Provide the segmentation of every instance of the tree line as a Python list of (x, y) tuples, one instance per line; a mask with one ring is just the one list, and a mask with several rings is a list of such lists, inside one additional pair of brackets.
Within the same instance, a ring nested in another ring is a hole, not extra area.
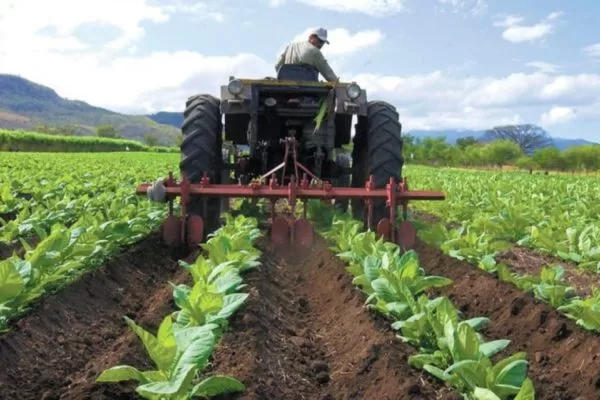
[(600, 145), (584, 145), (570, 147), (562, 151), (555, 147), (553, 141), (542, 128), (530, 124), (500, 126), (486, 131), (481, 138), (467, 137), (458, 139), (455, 144), (449, 144), (444, 137), (438, 138), (417, 138), (408, 134), (404, 134), (404, 155), (407, 163), (411, 163), (442, 166), (495, 167), (511, 166), (532, 172), (536, 170), (553, 171), (581, 171), (590, 172), (600, 170)]

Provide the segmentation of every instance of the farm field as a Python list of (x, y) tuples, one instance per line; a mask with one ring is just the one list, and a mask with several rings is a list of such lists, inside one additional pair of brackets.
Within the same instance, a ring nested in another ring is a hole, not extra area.
[[(457, 171), (411, 166), (406, 169), (411, 189), (445, 190), (446, 202), (411, 203), (412, 216), (422, 227), (416, 251), (400, 255), (394, 247), (377, 243), (371, 233), (360, 232), (358, 224), (320, 204), (311, 203), (310, 214), (320, 235), (312, 249), (299, 254), (280, 252), (269, 244), (255, 219), (227, 214), (225, 227), (204, 246), (189, 253), (167, 249), (156, 232), (167, 209), (133, 193), (136, 185), (177, 170), (178, 153), (125, 153), (67, 154), (3, 153), (0, 168), (0, 329), (0, 399), (204, 398), (287, 399), (447, 399), (541, 399), (595, 399), (600, 393), (596, 355), (600, 353), (598, 301), (592, 288), (600, 271), (599, 178), (541, 176), (525, 174)], [(560, 269), (543, 268), (559, 263), (564, 267), (564, 281), (560, 281)]]

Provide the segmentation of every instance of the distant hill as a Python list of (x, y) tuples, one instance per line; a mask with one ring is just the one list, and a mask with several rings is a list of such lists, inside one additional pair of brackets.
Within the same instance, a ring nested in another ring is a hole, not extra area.
[[(34, 130), (41, 126), (67, 127), (73, 130), (79, 135), (95, 135), (95, 129), (98, 125), (107, 124), (114, 126), (123, 138), (143, 141), (146, 134), (155, 135), (160, 145), (172, 145), (178, 142), (183, 118), (183, 112), (160, 112), (149, 115), (129, 115), (119, 113), (91, 105), (82, 101), (65, 99), (61, 97), (52, 89), (17, 76), (0, 74), (0, 128)], [(420, 138), (445, 136), (448, 143), (454, 144), (457, 139), (469, 136), (480, 138), (485, 131), (467, 130), (414, 130), (405, 133)], [(581, 139), (553, 138), (555, 146), (562, 150), (574, 146), (594, 143)]]
[(179, 130), (170, 125), (160, 124), (143, 115), (138, 116), (122, 114), (88, 104), (82, 101), (63, 99), (52, 89), (13, 75), (0, 74), (0, 128), (32, 130), (44, 125), (59, 127), (70, 127), (79, 135), (95, 135), (95, 129), (97, 125), (108, 124), (114, 126), (123, 138), (143, 141), (146, 134), (155, 135), (160, 145), (172, 145), (176, 143), (179, 135)]
[[(446, 143), (455, 144), (458, 139), (470, 136), (479, 139), (484, 136), (485, 131), (473, 130), (433, 130), (429, 131), (421, 130), (417, 130), (413, 131), (408, 131), (404, 134), (420, 138), (430, 137), (435, 138), (446, 137)], [(583, 145), (596, 144), (583, 139), (573, 139), (553, 137), (550, 135), (556, 147), (561, 151), (570, 147)]]
[(183, 117), (183, 113), (169, 112), (158, 112), (158, 113), (147, 115), (147, 117), (158, 123), (172, 126), (177, 128), (181, 128), (184, 119)]

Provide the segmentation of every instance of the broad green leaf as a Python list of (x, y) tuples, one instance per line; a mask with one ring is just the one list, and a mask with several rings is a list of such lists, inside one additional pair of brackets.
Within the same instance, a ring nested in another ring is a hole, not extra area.
[(191, 394), (193, 396), (198, 396), (208, 398), (220, 395), (245, 391), (245, 386), (241, 382), (231, 377), (225, 376), (212, 376), (205, 379), (193, 388)]
[(452, 378), (452, 376), (441, 369), (437, 367), (432, 365), (427, 364), (423, 366), (423, 369), (435, 377), (443, 381), (450, 381)]
[(486, 383), (486, 379), (487, 375), (486, 370), (477, 360), (463, 360), (453, 364), (444, 371), (446, 374), (450, 375), (455, 374), (459, 376), (461, 380), (467, 384), (472, 391), (477, 387), (484, 387)]
[(486, 388), (482, 388), (478, 387), (474, 389), (473, 397), (474, 395), (474, 400), (502, 400), (501, 398), (497, 396), (494, 392)]
[(533, 383), (531, 379), (527, 378), (523, 383), (520, 390), (514, 400), (535, 400), (535, 391)]
[(0, 261), (0, 304), (12, 299), (19, 295), (24, 290), (25, 286), (23, 280), (10, 260)]
[(496, 377), (496, 384), (501, 385), (507, 385), (520, 387), (523, 382), (527, 376), (528, 362), (525, 360), (516, 360), (505, 366)]
[(105, 370), (100, 374), (96, 380), (96, 382), (119, 382), (124, 381), (135, 380), (141, 383), (147, 383), (148, 381), (147, 377), (135, 367), (123, 365), (124, 366), (116, 366), (109, 369)]
[(500, 339), (502, 340), (498, 340), (482, 343), (479, 346), (479, 350), (483, 355), (487, 357), (491, 357), (497, 353), (503, 350), (510, 344), (510, 340)]
[(454, 360), (455, 361), (470, 360), (478, 358), (480, 350), (480, 342), (474, 329), (468, 324), (460, 322), (457, 327), (455, 337), (455, 355), (459, 358)]
[(236, 294), (231, 294), (224, 296), (223, 301), (223, 305), (217, 314), (220, 318), (228, 318), (241, 307), (248, 297), (250, 295), (246, 293), (234, 293)]
[(174, 343), (169, 342), (159, 342), (156, 337), (136, 324), (134, 321), (127, 317), (124, 317), (129, 327), (141, 340), (149, 356), (155, 364), (158, 369), (164, 371), (168, 370), (176, 351)]

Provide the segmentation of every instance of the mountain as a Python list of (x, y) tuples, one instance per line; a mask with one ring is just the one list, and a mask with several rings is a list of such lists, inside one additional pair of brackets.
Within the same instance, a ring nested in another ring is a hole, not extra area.
[(183, 117), (183, 113), (169, 112), (158, 112), (158, 113), (147, 115), (147, 117), (156, 122), (160, 124), (170, 125), (179, 129), (182, 126), (184, 118)]
[(85, 102), (76, 100), (69, 100), (61, 97), (52, 89), (13, 75), (0, 74), (0, 128), (34, 130), (41, 126), (63, 127), (79, 135), (91, 136), (96, 134), (95, 130), (98, 125), (108, 124), (116, 128), (122, 137), (140, 141), (144, 141), (144, 136), (149, 134), (156, 137), (159, 145), (174, 145), (180, 135), (179, 130), (170, 125), (158, 123), (143, 115), (128, 115), (93, 106)]
[[(124, 138), (144, 141), (144, 136), (149, 134), (157, 137), (159, 145), (175, 145), (180, 137), (180, 128), (183, 122), (183, 112), (160, 112), (149, 115), (128, 115), (97, 107), (82, 101), (63, 99), (52, 89), (14, 75), (0, 74), (0, 128), (12, 129), (35, 130), (41, 126), (52, 126), (71, 131), (79, 135), (96, 135), (95, 130), (98, 125), (108, 124), (114, 126)], [(481, 138), (485, 131), (465, 130), (416, 130), (404, 133), (418, 138), (431, 137), (437, 138), (445, 136), (448, 143), (455, 144), (457, 139), (469, 136)], [(562, 150), (574, 146), (594, 143), (581, 139), (572, 139), (552, 137), (555, 146)]]
[[(410, 135), (414, 137), (422, 139), (426, 137), (437, 138), (445, 137), (447, 142), (454, 145), (458, 139), (470, 136), (478, 139), (482, 138), (486, 131), (472, 130), (433, 130), (429, 131), (421, 130), (407, 131), (404, 135)], [(551, 138), (558, 149), (562, 151), (570, 147), (583, 145), (598, 144), (582, 139), (574, 139), (554, 137), (550, 135)]]

